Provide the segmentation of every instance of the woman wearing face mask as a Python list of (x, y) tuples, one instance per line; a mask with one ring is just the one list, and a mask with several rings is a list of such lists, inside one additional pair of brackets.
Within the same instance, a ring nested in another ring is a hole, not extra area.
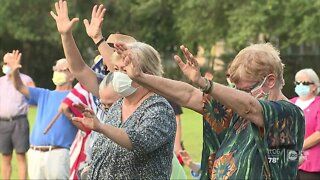
[[(118, 93), (122, 98), (114, 103), (110, 108), (103, 122), (99, 122), (92, 111), (86, 110), (84, 114), (85, 118), (73, 118), (73, 120), (82, 122), (89, 128), (99, 133), (99, 134), (93, 147), (91, 167), (88, 174), (90, 179), (170, 179), (171, 162), (173, 155), (173, 148), (176, 126), (174, 113), (169, 103), (162, 97), (139, 85), (131, 80), (126, 73), (124, 61), (121, 59), (114, 61), (114, 68), (112, 84), (114, 91)], [(155, 49), (144, 43), (137, 42), (128, 44), (128, 47), (131, 51), (133, 55), (139, 59), (141, 69), (146, 73), (158, 76), (162, 76), (163, 71), (159, 55)]]
[[(85, 109), (84, 118), (73, 118), (74, 121), (80, 121), (89, 128), (99, 133), (93, 147), (92, 156), (92, 162), (88, 174), (89, 179), (170, 179), (171, 164), (176, 127), (175, 120), (175, 116), (172, 108), (166, 99), (135, 83), (127, 76), (124, 62), (122, 60), (114, 62), (115, 74), (112, 83), (114, 89), (122, 98), (112, 104), (102, 122), (98, 121), (93, 112)], [(66, 57), (70, 65), (70, 69), (77, 79), (83, 79), (82, 84), (91, 89), (93, 94), (97, 96), (98, 84), (96, 75), (90, 70), (86, 66), (77, 47), (72, 34), (72, 29), (79, 18), (69, 18), (68, 14), (67, 1), (59, 0), (55, 5), (55, 13), (51, 12), (52, 17), (56, 20), (58, 30), (61, 35), (62, 43)], [(149, 45), (142, 43), (132, 43), (128, 45), (134, 55), (139, 59), (140, 67), (143, 72), (157, 76), (162, 76), (163, 72), (160, 57), (157, 51)], [(93, 7), (92, 19), (90, 23), (86, 20), (84, 21), (87, 29), (90, 25), (99, 24), (98, 30), (101, 26), (105, 10), (103, 5)], [(97, 38), (95, 42), (105, 61), (111, 57), (105, 57), (104, 54), (111, 55), (113, 51), (104, 41), (104, 37), (100, 40)], [(97, 34), (102, 36), (101, 32)], [(102, 49), (107, 50), (102, 52)]]
[[(183, 82), (150, 75), (145, 73), (139, 69), (139, 63), (136, 58), (129, 53), (126, 59), (127, 67), (127, 73), (133, 81), (183, 106), (191, 109), (203, 115), (203, 147), (201, 165), (201, 179), (295, 179), (298, 165), (298, 155), (301, 151), (303, 145), (304, 127), (304, 120), (303, 113), (300, 108), (290, 102), (283, 94), (281, 90), (284, 84), (283, 73), (283, 65), (279, 56), (279, 52), (269, 43), (263, 44), (253, 44), (241, 50), (231, 63), (228, 70), (230, 82), (235, 84), (235, 89), (209, 80), (201, 76), (199, 64), (195, 58), (186, 47), (180, 46), (181, 50), (186, 60), (182, 60), (179, 56), (175, 56), (175, 60), (184, 74), (196, 87)], [(125, 45), (116, 45), (117, 49), (125, 53), (127, 52)]]
[(303, 147), (303, 153), (300, 162), (301, 163), (299, 167), (298, 176), (299, 179), (320, 179), (320, 116), (320, 96), (317, 96), (319, 91), (319, 78), (313, 69), (302, 69), (296, 73), (295, 78), (295, 91), (298, 96), (290, 100), (301, 108), (304, 112), (306, 125), (305, 124), (306, 129)]

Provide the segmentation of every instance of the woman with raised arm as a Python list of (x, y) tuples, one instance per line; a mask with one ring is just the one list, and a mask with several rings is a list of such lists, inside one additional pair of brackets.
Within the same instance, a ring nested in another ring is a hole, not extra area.
[[(113, 61), (114, 65), (114, 69), (112, 83), (113, 88), (122, 98), (115, 102), (109, 109), (105, 118), (100, 122), (91, 110), (85, 110), (83, 119), (74, 117), (73, 120), (81, 122), (91, 129), (99, 133), (93, 148), (92, 157), (92, 161), (88, 175), (89, 179), (169, 179), (171, 172), (171, 163), (173, 155), (173, 149), (176, 127), (175, 120), (175, 116), (172, 108), (166, 99), (135, 83), (129, 78), (124, 69), (125, 65), (122, 59)], [(71, 31), (73, 25), (78, 19), (69, 20), (68, 13), (67, 2), (61, 0), (55, 4), (56, 14), (52, 12), (51, 13), (56, 22), (62, 38), (62, 42), (66, 57), (71, 59), (71, 66), (76, 66), (76, 58), (82, 58), (76, 47)], [(136, 42), (134, 43), (128, 43), (128, 47), (139, 61), (139, 67), (146, 73), (161, 77), (163, 73), (160, 56), (154, 48), (144, 43)], [(79, 78), (84, 78), (80, 75)], [(79, 70), (81, 71), (84, 66)]]
[(126, 72), (133, 81), (168, 99), (202, 114), (204, 119), (204, 126), (203, 133), (204, 143), (201, 165), (202, 170), (201, 179), (261, 179), (266, 178), (295, 179), (297, 173), (298, 157), (302, 150), (304, 131), (304, 118), (302, 110), (288, 101), (281, 91), (284, 84), (283, 75), (283, 66), (277, 50), (270, 43), (251, 45), (241, 50), (232, 62), (228, 70), (231, 82), (235, 84), (235, 89), (209, 80), (201, 76), (198, 62), (185, 46), (180, 47), (185, 57), (186, 63), (178, 56), (174, 56), (176, 61), (182, 71), (199, 89), (183, 82), (168, 79), (144, 73), (139, 66), (138, 60), (124, 44), (116, 44), (117, 52), (125, 56)]

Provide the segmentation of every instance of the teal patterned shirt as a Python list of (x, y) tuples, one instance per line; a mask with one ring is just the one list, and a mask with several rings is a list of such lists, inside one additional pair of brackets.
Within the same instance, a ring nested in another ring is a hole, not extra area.
[[(201, 179), (267, 179), (271, 177), (273, 179), (295, 179), (297, 171), (299, 155), (302, 149), (304, 136), (304, 118), (302, 110), (290, 102), (284, 101), (259, 101), (263, 108), (264, 124), (264, 128), (259, 128), (248, 120), (242, 118), (225, 107), (221, 104), (205, 95), (203, 100), (204, 104), (203, 139), (204, 139), (202, 157), (202, 174)], [(268, 177), (268, 172), (272, 173)]]

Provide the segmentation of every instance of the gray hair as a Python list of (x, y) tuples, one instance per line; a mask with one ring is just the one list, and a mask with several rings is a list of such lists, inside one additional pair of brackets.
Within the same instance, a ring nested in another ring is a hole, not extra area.
[(309, 77), (312, 82), (314, 82), (317, 87), (317, 91), (315, 91), (315, 95), (317, 95), (319, 91), (319, 89), (320, 83), (319, 78), (317, 74), (313, 69), (309, 68), (304, 68), (306, 69), (302, 69), (297, 72), (295, 76), (297, 76), (299, 74), (303, 74)]
[(129, 49), (131, 49), (135, 56), (137, 56), (138, 62), (143, 72), (154, 75), (158, 76), (162, 76), (164, 72), (163, 71), (163, 67), (162, 65), (160, 56), (158, 52), (151, 46), (145, 43), (139, 42), (134, 42), (132, 43), (128, 43), (127, 45)]

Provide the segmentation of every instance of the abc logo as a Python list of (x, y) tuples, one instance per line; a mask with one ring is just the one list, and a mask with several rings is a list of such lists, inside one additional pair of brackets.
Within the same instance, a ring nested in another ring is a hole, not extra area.
[(289, 150), (288, 153), (288, 159), (292, 161), (294, 161), (298, 159), (298, 153), (297, 152), (293, 150)]

